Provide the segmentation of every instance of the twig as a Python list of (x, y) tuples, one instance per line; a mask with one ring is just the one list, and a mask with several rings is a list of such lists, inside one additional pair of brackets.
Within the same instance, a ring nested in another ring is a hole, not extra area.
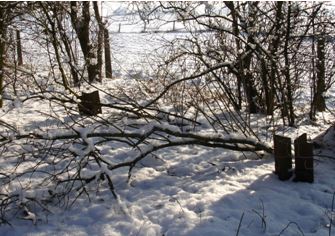
[(262, 200), (259, 201), (261, 201), (262, 209), (262, 214), (257, 211), (254, 209), (251, 210), (260, 217), (262, 222), (262, 229), (264, 226), (264, 231), (266, 231), (267, 225), (265, 219), (266, 218), (265, 213), (264, 204)]
[(241, 226), (244, 215), (244, 212), (243, 212), (240, 219), (238, 227), (236, 234), (236, 236), (240, 235), (239, 234), (239, 233)]
[(176, 201), (181, 209), (181, 211), (184, 215), (185, 214), (184, 210), (181, 204), (177, 198), (173, 197), (169, 200), (172, 201)]
[(282, 235), (282, 232), (283, 234), (285, 230), (292, 224), (296, 225), (302, 236), (303, 235), (304, 236), (304, 234), (302, 230), (299, 225), (295, 222), (291, 222), (293, 221), (289, 222), (286, 226), (278, 235), (278, 236)]

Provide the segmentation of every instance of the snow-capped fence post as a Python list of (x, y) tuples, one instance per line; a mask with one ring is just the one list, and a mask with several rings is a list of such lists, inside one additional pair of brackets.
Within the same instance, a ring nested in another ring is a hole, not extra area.
[(294, 181), (308, 182), (312, 183), (314, 181), (313, 164), (313, 144), (307, 142), (307, 134), (305, 133), (295, 139), (294, 143), (295, 153), (295, 177)]
[(95, 91), (91, 93), (84, 93), (84, 91), (80, 97), (81, 101), (78, 105), (80, 115), (85, 115), (94, 116), (98, 114), (102, 113), (100, 100), (99, 93), (98, 91)]
[(277, 174), (280, 180), (288, 180), (292, 175), (292, 170), (291, 172), (292, 166), (291, 143), (291, 139), (290, 138), (277, 135), (274, 135), (274, 146), (275, 166), (275, 174)]

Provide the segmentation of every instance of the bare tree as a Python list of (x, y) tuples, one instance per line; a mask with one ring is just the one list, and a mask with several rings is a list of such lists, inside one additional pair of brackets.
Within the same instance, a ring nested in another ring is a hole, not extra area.
[[(70, 14), (73, 27), (76, 31), (85, 60), (87, 68), (89, 82), (91, 83), (96, 80), (99, 72), (97, 59), (92, 46), (92, 42), (90, 40), (90, 2), (82, 2), (80, 3), (75, 1), (71, 3), (71, 10)], [(77, 13), (81, 12), (80, 17)]]
[[(312, 66), (313, 70), (312, 77), (312, 98), (310, 114), (311, 119), (316, 119), (316, 112), (321, 112), (326, 110), (325, 94), (329, 86), (332, 82), (333, 72), (331, 72), (333, 67), (334, 62), (332, 62), (331, 55), (331, 50), (329, 46), (332, 39), (331, 38), (333, 26), (333, 22), (330, 21), (331, 16), (329, 14), (325, 9), (320, 9), (320, 14), (313, 16), (312, 23), (313, 32), (312, 39), (313, 44), (312, 59)], [(316, 44), (316, 50), (314, 49)]]
[(98, 23), (98, 31), (97, 48), (97, 62), (99, 74), (99, 81), (102, 81), (102, 67), (103, 61), (102, 63), (103, 45), (103, 41), (105, 28), (104, 27), (101, 16), (100, 15), (97, 1), (95, 1), (94, 0), (93, 5), (95, 16), (95, 18)]
[[(166, 58), (164, 70), (179, 68), (181, 74), (185, 72), (192, 73), (190, 62), (192, 60), (195, 75), (199, 72), (200, 68), (214, 68), (223, 61), (232, 62), (224, 70), (220, 69), (210, 70), (208, 76), (212, 76), (220, 85), (226, 96), (225, 100), (237, 110), (242, 109), (242, 94), (244, 93), (244, 100), (250, 113), (257, 113), (262, 112), (272, 116), (276, 110), (280, 110), (284, 124), (288, 123), (291, 127), (296, 125), (296, 118), (295, 103), (300, 85), (311, 67), (306, 64), (306, 51), (312, 50), (307, 46), (309, 37), (314, 34), (311, 32), (313, 19), (321, 13), (320, 9), (324, 9), (323, 3), (312, 5), (307, 3), (287, 2), (268, 2), (238, 3), (226, 2), (222, 5), (218, 4), (210, 11), (202, 12), (201, 3), (161, 3), (160, 8), (167, 11), (174, 11), (178, 20), (184, 24), (186, 29), (190, 31), (189, 38), (177, 40), (168, 44), (171, 54)], [(319, 52), (318, 76), (322, 76), (322, 65), (324, 60)], [(322, 87), (328, 87), (322, 85), (322, 78), (319, 85), (320, 94), (324, 94)], [(199, 37), (199, 29), (206, 32)], [(323, 48), (321, 39), (318, 47)], [(227, 15), (226, 7), (229, 11)]]
[(3, 88), (4, 80), (4, 72), (5, 58), (7, 42), (7, 35), (8, 27), (16, 16), (22, 15), (24, 11), (23, 10), (22, 5), (26, 4), (22, 2), (1, 2), (0, 5), (0, 107), (4, 106), (3, 105), (3, 94), (4, 86)]
[(102, 62), (103, 46), (104, 44), (105, 66), (105, 74), (107, 78), (112, 78), (111, 56), (110, 43), (109, 38), (109, 34), (108, 30), (103, 22), (102, 17), (99, 12), (98, 3), (94, 0), (93, 4), (95, 15), (95, 17), (99, 27), (98, 35), (97, 48), (98, 59), (99, 75), (100, 80), (101, 82), (102, 72)]

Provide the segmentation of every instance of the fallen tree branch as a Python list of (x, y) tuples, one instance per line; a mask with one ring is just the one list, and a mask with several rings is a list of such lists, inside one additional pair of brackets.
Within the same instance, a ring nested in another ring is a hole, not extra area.
[[(202, 146), (215, 147), (220, 147), (231, 150), (238, 151), (265, 151), (269, 153), (273, 153), (273, 149), (265, 144), (253, 139), (235, 137), (231, 135), (224, 136), (219, 134), (205, 135), (189, 132), (185, 132), (177, 131), (175, 126), (167, 125), (163, 128), (159, 123), (151, 127), (144, 132), (140, 129), (138, 132), (130, 131), (121, 131), (116, 129), (108, 131), (94, 132), (86, 134), (87, 138), (101, 137), (102, 138), (132, 138), (142, 140), (147, 140), (152, 135), (158, 133), (164, 133), (173, 137), (184, 138), (184, 140), (179, 140), (177, 143), (170, 139), (170, 145), (174, 146), (179, 145), (184, 145), (197, 144)], [(31, 139), (52, 140), (77, 139), (82, 137), (80, 132), (70, 131), (52, 134), (52, 132), (48, 132), (47, 134), (33, 133), (12, 136), (8, 137), (4, 136), (0, 139), (0, 142), (11, 140), (28, 138)]]

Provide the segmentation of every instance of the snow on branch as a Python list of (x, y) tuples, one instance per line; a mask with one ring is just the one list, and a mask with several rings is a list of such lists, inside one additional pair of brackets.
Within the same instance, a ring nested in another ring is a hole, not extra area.
[[(104, 169), (114, 170), (123, 167), (129, 167), (129, 173), (137, 163), (148, 155), (156, 151), (169, 147), (189, 145), (196, 145), (214, 148), (221, 148), (230, 150), (251, 152), (264, 151), (272, 154), (272, 148), (252, 138), (246, 138), (245, 136), (228, 134), (210, 133), (202, 134), (194, 132), (182, 132), (179, 127), (164, 122), (152, 121), (146, 125), (140, 124), (138, 129), (133, 128), (129, 130), (125, 129), (109, 128), (100, 129), (96, 127), (80, 128), (74, 128), (71, 130), (50, 130), (44, 133), (38, 132), (26, 134), (12, 134), (0, 137), (0, 143), (17, 142), (23, 139), (38, 143), (47, 142), (55, 143), (56, 141), (69, 144), (63, 147), (64, 151), (75, 157), (79, 160), (83, 160), (87, 156), (92, 156), (108, 166)], [(123, 142), (128, 144), (128, 153), (117, 153), (112, 157), (104, 157), (100, 155), (96, 155), (96, 145), (112, 142)], [(118, 155), (124, 155), (129, 158), (122, 162), (115, 162), (115, 160), (119, 160)]]
[[(17, 135), (11, 136), (11, 139), (23, 139), (27, 138), (31, 139), (52, 140), (77, 139), (82, 138), (89, 146), (93, 146), (92, 142), (87, 138), (131, 138), (141, 140), (145, 140), (158, 132), (162, 134), (170, 135), (168, 141), (171, 146), (195, 144), (211, 147), (220, 147), (232, 150), (241, 151), (258, 151), (262, 150), (272, 154), (272, 148), (252, 138), (247, 138), (242, 136), (229, 134), (230, 135), (224, 135), (216, 133), (212, 134), (200, 134), (192, 132), (182, 132), (176, 126), (154, 122), (153, 122), (149, 125), (145, 126), (141, 129), (133, 131), (121, 131), (117, 129), (110, 129), (106, 131), (92, 131), (91, 128), (82, 129), (78, 131), (72, 131), (70, 130), (62, 132), (50, 131), (45, 134), (33, 133)], [(9, 141), (10, 137), (1, 137), (0, 142)]]

